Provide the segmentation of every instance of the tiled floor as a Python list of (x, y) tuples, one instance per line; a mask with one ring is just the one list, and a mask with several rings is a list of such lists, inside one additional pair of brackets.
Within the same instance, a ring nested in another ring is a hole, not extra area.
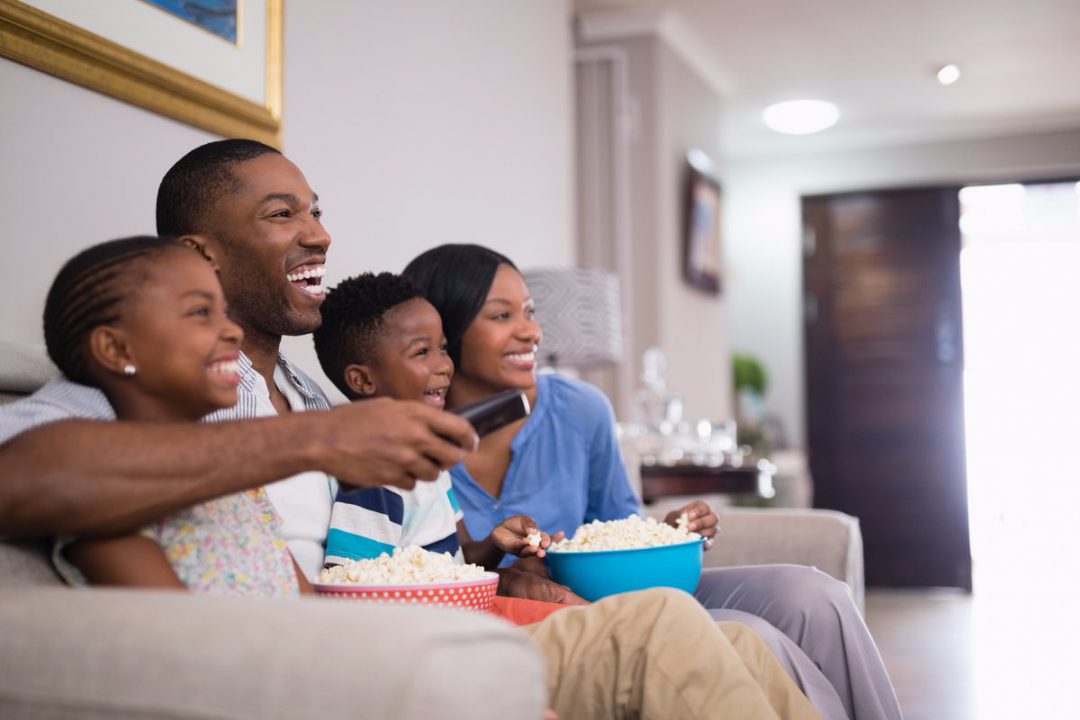
[(1069, 583), (1073, 568), (1058, 568), (1057, 582), (1023, 582), (1022, 571), (1012, 577), (1012, 583), (987, 584), (973, 596), (950, 591), (900, 591), (870, 590), (867, 595), (867, 620), (889, 670), (906, 720), (1029, 720), (1080, 718), (1080, 607), (1077, 602), (1077, 589)]

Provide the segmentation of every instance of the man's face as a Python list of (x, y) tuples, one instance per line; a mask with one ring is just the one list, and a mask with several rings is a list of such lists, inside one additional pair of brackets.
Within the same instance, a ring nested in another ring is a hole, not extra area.
[(245, 329), (250, 340), (264, 338), (271, 340), (286, 335), (302, 335), (312, 332), (321, 322), (319, 307), (324, 297), (322, 281), (330, 238), (322, 226), (317, 197), (298, 168), (283, 156), (270, 153), (234, 165), (232, 171), (240, 186), (236, 192), (221, 197), (207, 219), (208, 246), (218, 263), (221, 282), (234, 319)]

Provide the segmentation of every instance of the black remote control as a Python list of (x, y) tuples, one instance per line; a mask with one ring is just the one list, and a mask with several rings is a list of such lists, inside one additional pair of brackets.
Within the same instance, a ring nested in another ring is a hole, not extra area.
[(510, 423), (528, 416), (531, 410), (527, 397), (523, 391), (511, 389), (496, 394), (466, 406), (461, 407), (452, 411), (468, 420), (473, 426), (477, 433), (481, 437)]

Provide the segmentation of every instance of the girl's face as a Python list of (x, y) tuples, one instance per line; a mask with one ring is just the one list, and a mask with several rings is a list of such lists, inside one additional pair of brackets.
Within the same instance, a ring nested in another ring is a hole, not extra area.
[(136, 374), (129, 379), (137, 391), (139, 415), (147, 419), (197, 419), (215, 410), (233, 406), (237, 400), (237, 387), (240, 380), (237, 364), (243, 333), (239, 326), (228, 318), (226, 305), (220, 284), (210, 264), (194, 251), (179, 248), (159, 254), (135, 272), (146, 272), (147, 276), (130, 300), (120, 323), (131, 364), (136, 367)]
[(453, 363), (446, 350), (446, 341), (439, 312), (424, 298), (415, 298), (392, 308), (384, 316), (385, 333), (380, 341), (375, 360), (368, 368), (374, 393), (363, 393), (400, 399), (422, 401), (441, 409), (444, 405), (454, 368)]
[(541, 339), (541, 329), (535, 318), (534, 304), (523, 279), (517, 271), (508, 265), (500, 265), (495, 275), (484, 304), (476, 317), (467, 328), (462, 338), (461, 356), (455, 386), (467, 384), (484, 394), (509, 388), (530, 389), (535, 385), (536, 351)]

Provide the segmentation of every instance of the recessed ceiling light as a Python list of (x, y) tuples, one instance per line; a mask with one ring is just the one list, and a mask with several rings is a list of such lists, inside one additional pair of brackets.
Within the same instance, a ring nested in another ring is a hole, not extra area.
[(816, 133), (835, 125), (839, 117), (839, 110), (834, 104), (826, 101), (809, 99), (791, 101), (774, 104), (764, 110), (763, 119), (766, 125), (772, 130), (786, 134), (801, 135)]
[(936, 76), (940, 84), (944, 86), (950, 85), (956, 82), (961, 77), (961, 72), (958, 66), (954, 64), (947, 64), (939, 69), (936, 74)]

